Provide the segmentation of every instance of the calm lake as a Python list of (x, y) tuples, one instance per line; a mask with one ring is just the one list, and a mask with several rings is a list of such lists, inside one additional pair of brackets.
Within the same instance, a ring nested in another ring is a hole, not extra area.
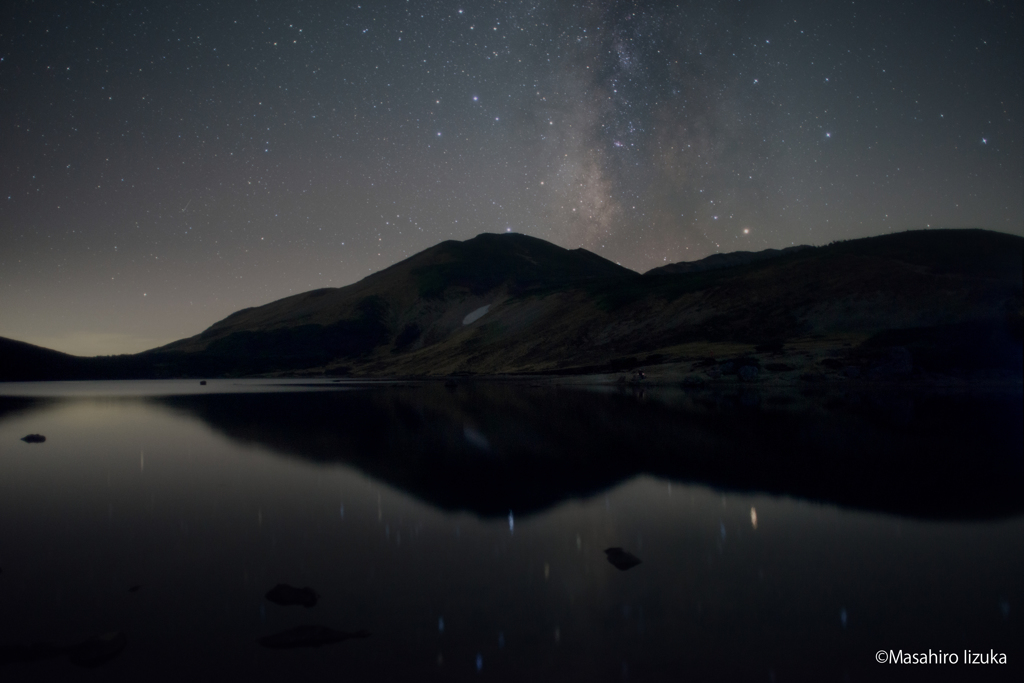
[[(335, 381), (210, 380), (205, 387), (196, 381), (0, 384), (0, 680), (573, 681), (1008, 680), (1020, 675), (1024, 646), (1024, 407), (1020, 393), (983, 395), (723, 392), (488, 383), (359, 385)], [(877, 652), (928, 653), (947, 655), (945, 665), (878, 664)], [(278, 584), (312, 589), (316, 605), (277, 604), (265, 595)], [(1005, 654), (1008, 664), (964, 664), (965, 653)], [(641, 563), (622, 570), (610, 561), (632, 555)], [(21, 441), (28, 434), (45, 435), (43, 444)], [(316, 638), (342, 641), (301, 647)]]

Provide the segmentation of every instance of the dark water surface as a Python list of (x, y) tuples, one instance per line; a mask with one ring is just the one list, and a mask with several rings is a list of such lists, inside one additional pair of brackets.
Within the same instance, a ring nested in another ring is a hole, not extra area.
[[(722, 393), (483, 384), (375, 385), (253, 381), (0, 384), (0, 680), (351, 680), (355, 681), (1014, 680), (1021, 672), (1024, 599), (1024, 434), (1021, 395), (962, 395)], [(959, 664), (899, 665), (875, 663), (877, 651), (929, 652), (958, 655)], [(1007, 665), (965, 665), (964, 651), (1005, 653)], [(317, 637), (320, 647), (267, 647)], [(274, 602), (264, 596), (279, 583), (313, 592), (276, 591)], [(46, 435), (44, 444), (21, 442), (31, 432)]]

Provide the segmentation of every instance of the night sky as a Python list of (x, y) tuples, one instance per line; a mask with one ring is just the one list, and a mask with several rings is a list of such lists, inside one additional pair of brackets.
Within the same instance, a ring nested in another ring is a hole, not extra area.
[(466, 239), (482, 232), (522, 232), (572, 249), (581, 246), (638, 271), (727, 251), (809, 244), (929, 227), (980, 227), (1024, 235), (1024, 10), (1019, 2), (874, 1), (652, 2), (633, 1), (313, 2), (43, 2), (4, 2), (0, 24), (0, 335), (83, 355), (135, 352), (197, 333), (234, 311), (314, 288), (343, 286), (446, 239)]

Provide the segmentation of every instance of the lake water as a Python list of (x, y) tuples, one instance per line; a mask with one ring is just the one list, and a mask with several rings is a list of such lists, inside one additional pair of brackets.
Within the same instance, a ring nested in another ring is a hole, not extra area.
[[(362, 385), (333, 382), (211, 380), (205, 387), (194, 381), (0, 384), (0, 680), (588, 681), (775, 680), (1010, 680), (1021, 674), (1024, 597), (1024, 471), (1021, 396), (723, 392), (470, 383)], [(259, 640), (306, 624), (362, 636), (319, 647), (270, 648)], [(876, 663), (877, 651), (929, 652), (958, 655), (958, 664), (905, 665)], [(315, 590), (316, 606), (277, 605), (264, 595), (278, 583)], [(1006, 664), (964, 665), (965, 651), (1006, 654)], [(618, 546), (642, 562), (623, 572), (604, 551)], [(45, 443), (22, 442), (32, 432), (46, 435)]]

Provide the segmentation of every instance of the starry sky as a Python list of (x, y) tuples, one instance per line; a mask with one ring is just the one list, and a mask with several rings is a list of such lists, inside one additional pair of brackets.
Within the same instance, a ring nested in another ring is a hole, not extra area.
[(1019, 2), (923, 0), (743, 0), (664, 2), (633, 0), (315, 1), (13, 1), (0, 10), (0, 335), (82, 355), (136, 352), (198, 333), (234, 311), (314, 288), (344, 286), (446, 239), (467, 239), (483, 232), (521, 232), (570, 248), (583, 247), (638, 271), (721, 252), (813, 244), (926, 227), (980, 227), (1024, 235), (1024, 12)]

